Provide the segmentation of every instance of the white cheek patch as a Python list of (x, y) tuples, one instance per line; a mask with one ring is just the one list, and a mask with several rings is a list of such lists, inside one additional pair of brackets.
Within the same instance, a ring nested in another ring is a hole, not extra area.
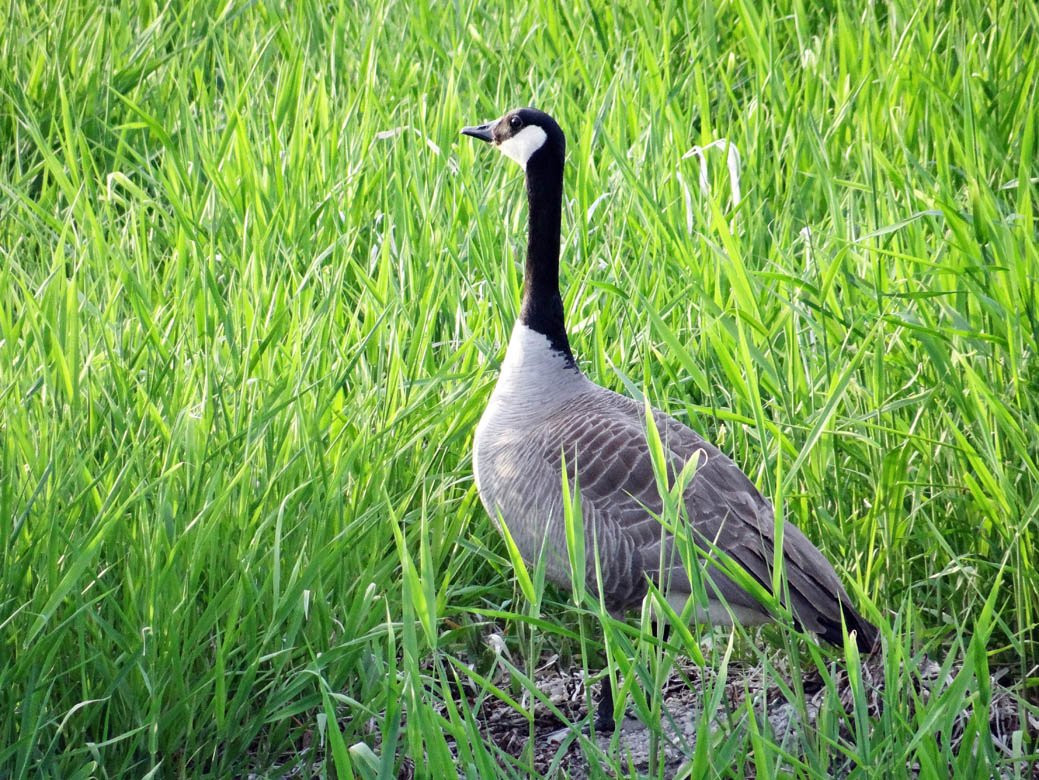
[(543, 128), (536, 125), (528, 125), (515, 135), (504, 141), (498, 147), (501, 152), (518, 163), (525, 168), (528, 161), (533, 154), (542, 147), (547, 139), (547, 135)]

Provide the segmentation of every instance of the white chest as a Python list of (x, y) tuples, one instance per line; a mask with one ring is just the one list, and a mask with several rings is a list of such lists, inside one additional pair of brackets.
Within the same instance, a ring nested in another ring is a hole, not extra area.
[(539, 422), (551, 414), (570, 398), (588, 390), (592, 383), (568, 362), (565, 356), (551, 348), (548, 338), (517, 321), (512, 333), (498, 381), (477, 427), (474, 439), (474, 471), (478, 490), (485, 504), (489, 504), (488, 487), (480, 478), (481, 465), (494, 457), (496, 451), (519, 441)]

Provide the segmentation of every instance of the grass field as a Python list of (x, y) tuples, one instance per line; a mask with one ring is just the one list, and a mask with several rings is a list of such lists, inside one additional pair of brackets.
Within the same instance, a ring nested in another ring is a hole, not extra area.
[[(860, 695), (848, 713), (829, 695), (824, 713), (790, 745), (748, 704), (738, 727), (710, 731), (711, 707), (685, 772), (825, 777), (843, 761), (862, 776), (1026, 776), (1039, 748), (1024, 724), (1039, 711), (1039, 256), (1036, 219), (1039, 7), (1033, 2), (657, 3), (483, 3), (110, 3), (10, 0), (0, 31), (0, 777), (218, 777), (295, 770), (338, 777), (392, 777), (410, 758), (425, 777), (531, 773), (530, 755), (508, 756), (479, 734), (481, 703), (510, 699), (529, 712), (533, 683), (500, 675), (509, 657), (521, 673), (548, 652), (596, 673), (605, 654), (594, 616), (580, 617), (561, 592), (518, 586), (504, 545), (480, 506), (471, 475), (470, 443), (516, 313), (525, 224), (521, 171), (456, 133), (526, 103), (553, 112), (569, 135), (563, 281), (575, 354), (596, 382), (648, 398), (717, 442), (827, 555), (885, 635), (883, 714), (868, 718)], [(730, 660), (776, 671), (792, 661), (831, 678), (843, 663), (781, 627), (705, 644), (703, 663), (724, 681)], [(605, 653), (612, 671), (649, 681), (700, 646), (695, 634), (662, 647), (636, 623), (607, 625)], [(988, 727), (993, 669), (1017, 699), (1017, 732), (1001, 743)], [(943, 667), (950, 685), (927, 699), (912, 684), (925, 653)], [(624, 755), (574, 737), (596, 772), (626, 774)], [(739, 150), (737, 198), (722, 147), (689, 153), (724, 138)], [(628, 706), (650, 721), (661, 697), (630, 690)], [(505, 639), (507, 656), (482, 640), (493, 631)], [(803, 706), (797, 683), (784, 695)]]

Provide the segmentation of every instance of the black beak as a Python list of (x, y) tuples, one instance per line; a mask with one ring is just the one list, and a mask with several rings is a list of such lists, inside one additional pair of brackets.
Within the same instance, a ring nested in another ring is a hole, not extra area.
[(487, 123), (482, 125), (466, 127), (462, 128), (461, 133), (487, 142), (493, 141), (493, 136), (492, 129), (494, 123)]

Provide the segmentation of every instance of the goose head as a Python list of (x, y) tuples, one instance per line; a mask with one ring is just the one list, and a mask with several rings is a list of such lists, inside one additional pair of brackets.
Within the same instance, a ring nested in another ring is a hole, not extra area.
[(557, 123), (550, 115), (533, 108), (521, 108), (510, 111), (499, 119), (481, 125), (462, 128), (461, 133), (490, 143), (506, 156), (515, 161), (525, 169), (540, 164), (561, 166), (565, 151), (565, 135)]

